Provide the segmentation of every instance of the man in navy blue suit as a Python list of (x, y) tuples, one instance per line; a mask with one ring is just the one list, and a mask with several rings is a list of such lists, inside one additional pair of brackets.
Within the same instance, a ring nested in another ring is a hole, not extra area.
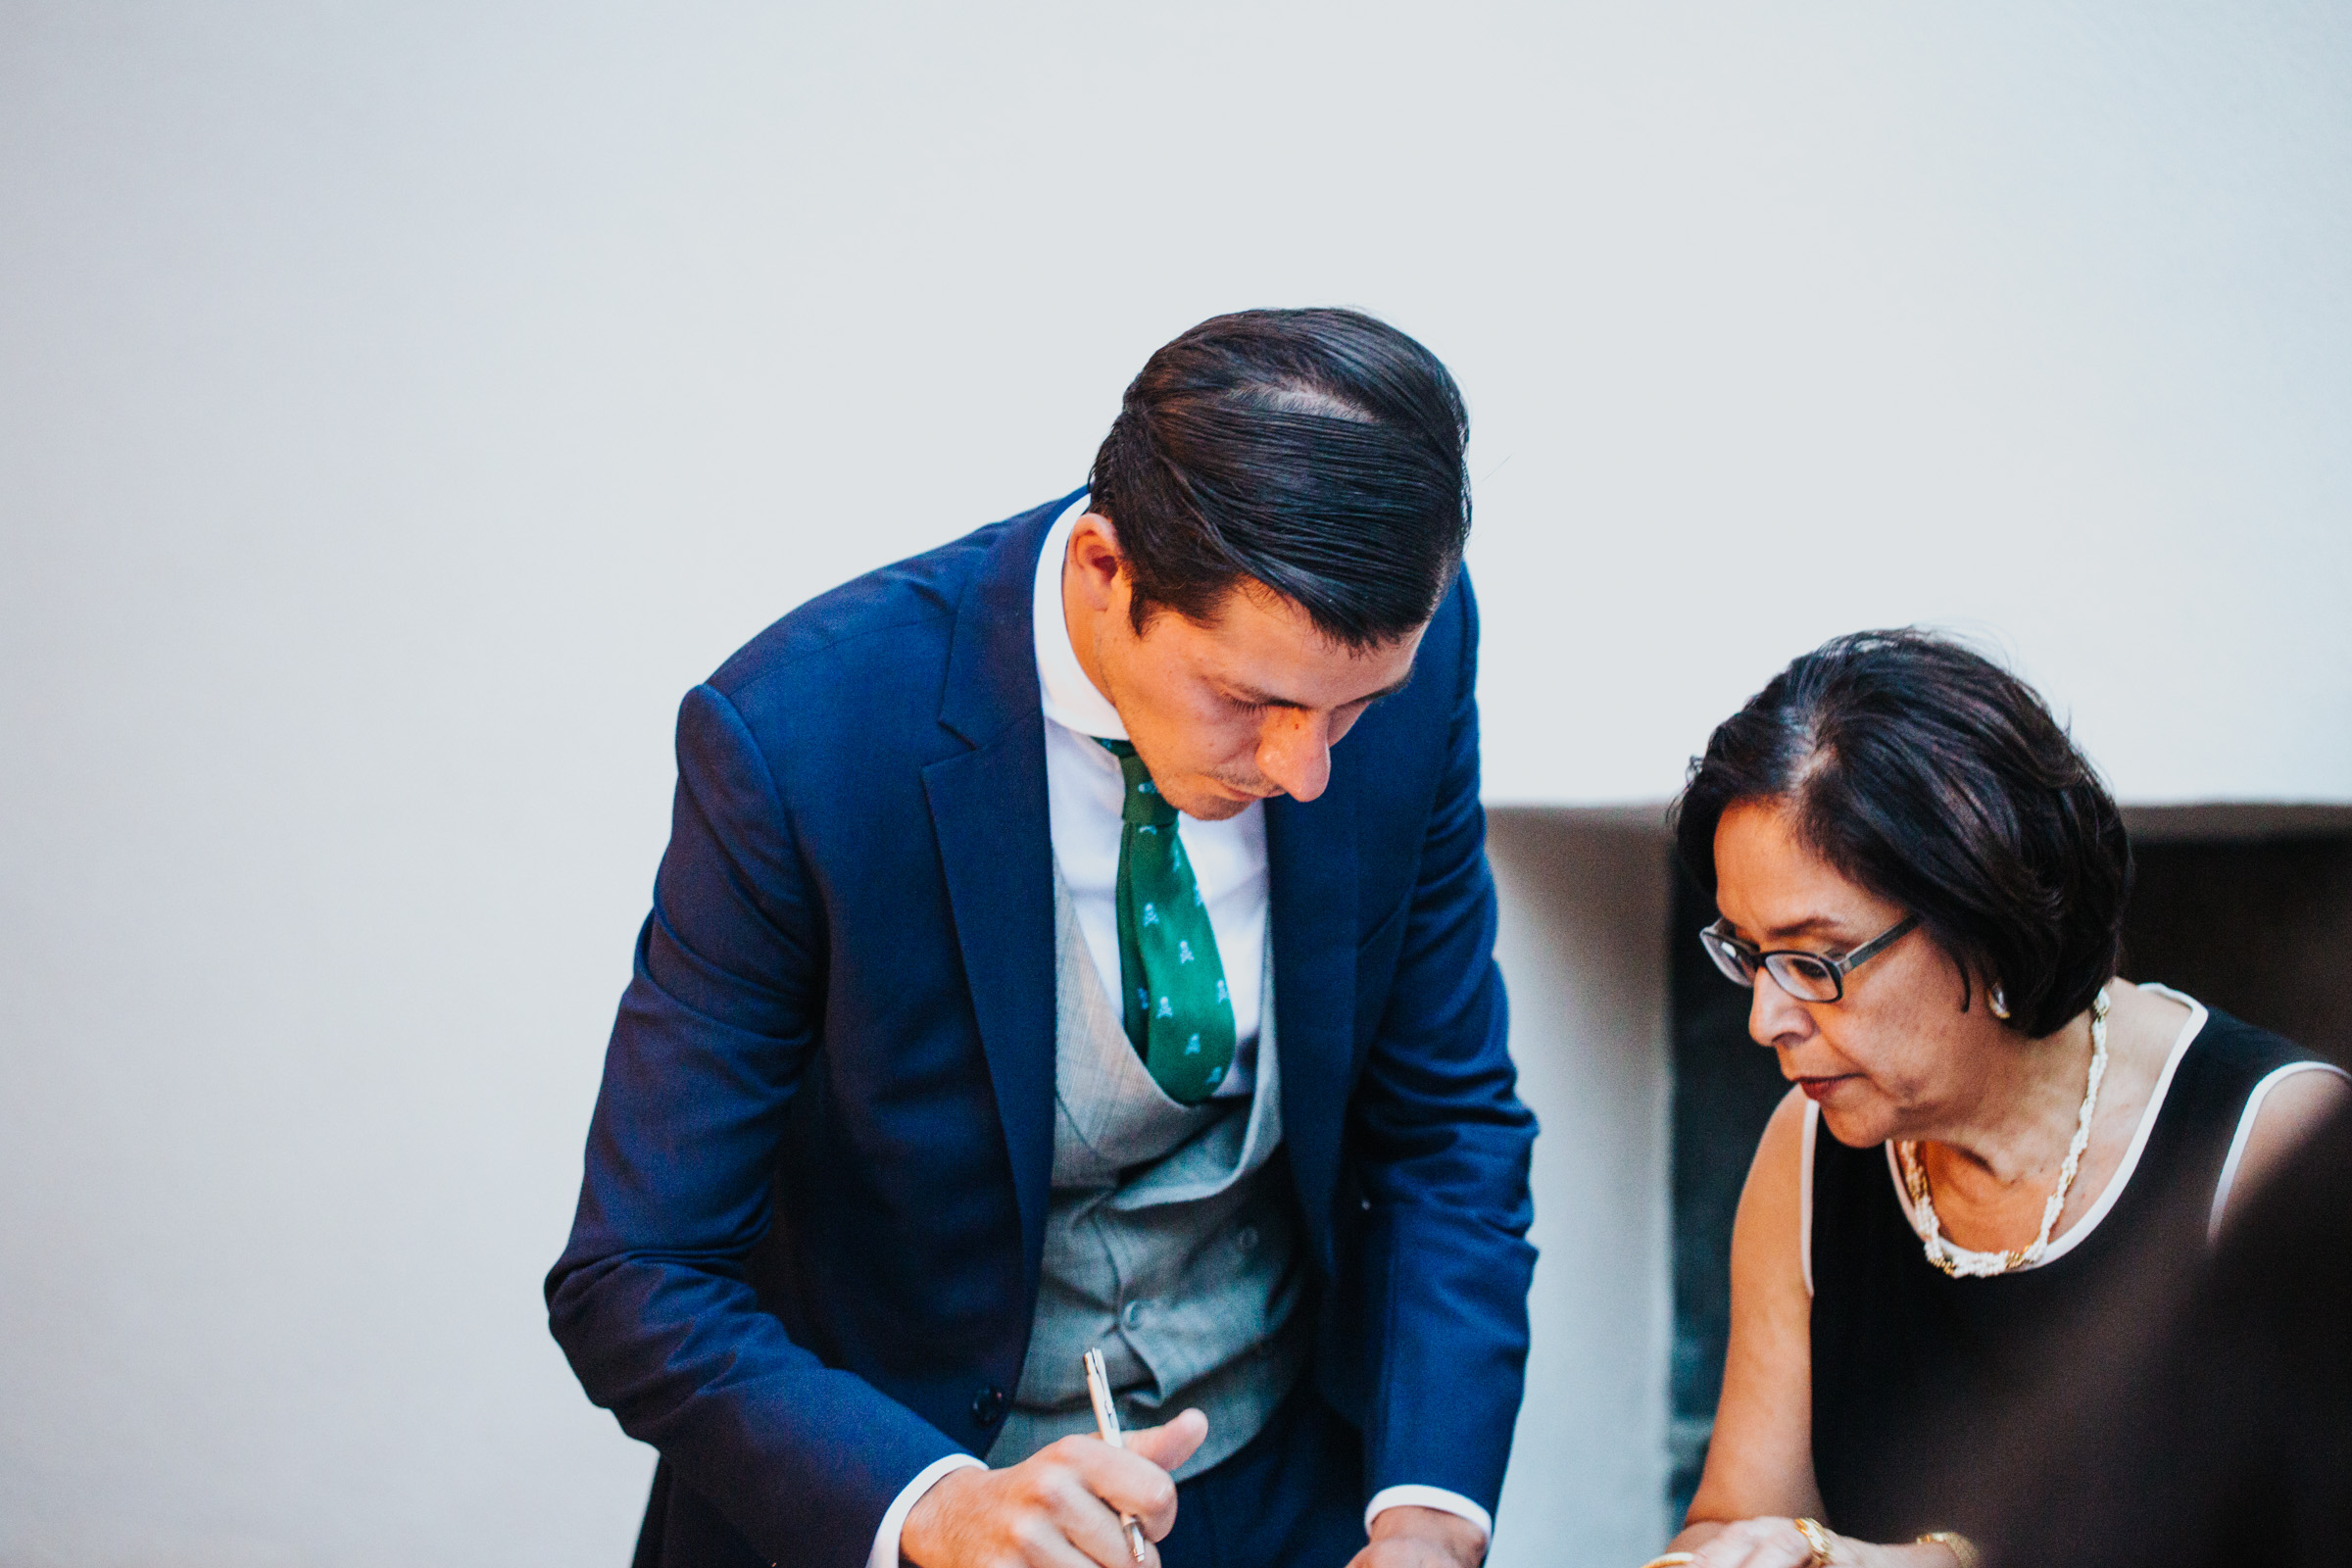
[[(742, 649), (682, 704), (673, 830), (609, 1050), (572, 1238), (546, 1286), (553, 1329), (588, 1393), (660, 1454), (638, 1568), (758, 1564), (1467, 1568), (1485, 1555), (1524, 1380), (1533, 1119), (1515, 1096), (1478, 790), (1475, 608), (1459, 564), (1470, 517), (1460, 393), (1426, 348), (1361, 314), (1288, 310), (1216, 318), (1160, 349), (1130, 387), (1085, 490), (853, 582), (798, 609)], [(1129, 1445), (1100, 1442), (1079, 1357), (1100, 1348)]]

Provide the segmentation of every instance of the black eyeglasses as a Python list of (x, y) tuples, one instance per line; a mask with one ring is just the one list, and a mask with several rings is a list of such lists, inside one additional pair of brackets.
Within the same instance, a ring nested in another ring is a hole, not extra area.
[(1819, 954), (1797, 950), (1761, 951), (1755, 946), (1731, 934), (1720, 920), (1698, 933), (1703, 946), (1718, 968), (1734, 983), (1752, 989), (1757, 971), (1762, 968), (1788, 996), (1805, 1002), (1832, 1003), (1841, 1000), (1844, 976), (1905, 936), (1921, 922), (1913, 914), (1878, 936), (1845, 954)]

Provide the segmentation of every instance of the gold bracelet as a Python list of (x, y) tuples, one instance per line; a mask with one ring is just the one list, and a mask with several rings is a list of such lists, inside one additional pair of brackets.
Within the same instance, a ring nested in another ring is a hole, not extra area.
[(1941, 1545), (1951, 1552), (1960, 1568), (1980, 1568), (1982, 1557), (1980, 1549), (1965, 1535), (1950, 1531), (1933, 1531), (1917, 1536), (1915, 1544), (1929, 1544)]
[(1819, 1521), (1809, 1518), (1797, 1518), (1792, 1521), (1793, 1526), (1806, 1541), (1813, 1554), (1808, 1568), (1823, 1568), (1832, 1562), (1835, 1544), (1830, 1534)]

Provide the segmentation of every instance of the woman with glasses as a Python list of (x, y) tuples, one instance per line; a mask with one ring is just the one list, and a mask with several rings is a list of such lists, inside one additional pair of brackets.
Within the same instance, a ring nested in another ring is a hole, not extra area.
[(1719, 1568), (1877, 1564), (1975, 1568), (1975, 1549), (1960, 1530), (1972, 1434), (1990, 1431), (2052, 1374), (2034, 1348), (2151, 1248), (2196, 1249), (2253, 1184), (2348, 1095), (2340, 1074), (2282, 1040), (2159, 986), (2119, 978), (2119, 935), (2132, 859), (2116, 805), (2035, 693), (1983, 657), (1928, 633), (1897, 631), (1848, 635), (1797, 660), (1713, 734), (1675, 810), (1678, 849), (1722, 914), (1699, 938), (1727, 978), (1753, 991), (1748, 1029), (1794, 1086), (1763, 1135), (1742, 1194), (1733, 1243), (1732, 1323), (1724, 1385), (1702, 1481), (1670, 1558)]

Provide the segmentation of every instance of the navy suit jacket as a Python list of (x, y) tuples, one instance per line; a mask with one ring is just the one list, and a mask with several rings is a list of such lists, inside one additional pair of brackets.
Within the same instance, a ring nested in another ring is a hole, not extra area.
[[(852, 1568), (865, 1559), (886, 1505), (921, 1468), (957, 1449), (984, 1454), (1020, 1376), (1034, 1312), (1052, 1158), (1056, 980), (1046, 764), (1032, 627), (1034, 564), (1064, 498), (838, 588), (784, 616), (687, 695), (679, 715), (673, 826), (607, 1056), (572, 1237), (546, 1283), (553, 1330), (586, 1390), (765, 1559)], [(1318, 1291), (1314, 1382), (1363, 1433), (1367, 1489), (1421, 1482), (1495, 1504), (1524, 1378), (1533, 1117), (1515, 1097), (1478, 785), (1474, 602), (1464, 579), (1436, 612), (1406, 688), (1372, 707), (1333, 753), (1329, 790), (1313, 803), (1274, 799), (1265, 809), (1286, 1146)]]

